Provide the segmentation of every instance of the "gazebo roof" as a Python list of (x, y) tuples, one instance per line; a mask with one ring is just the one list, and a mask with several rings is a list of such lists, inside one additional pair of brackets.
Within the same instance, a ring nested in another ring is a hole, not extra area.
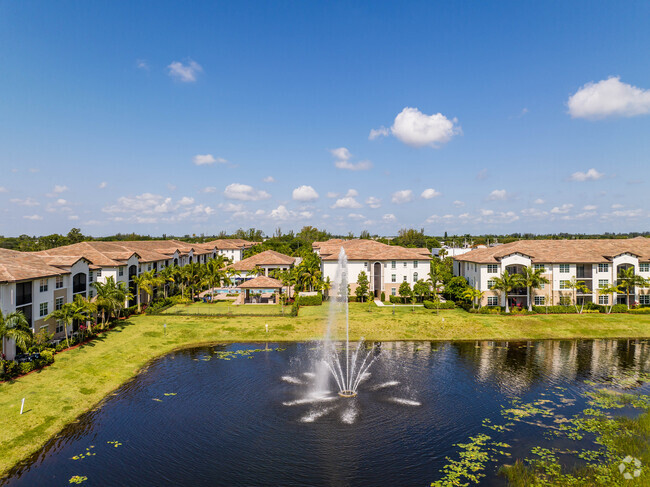
[(278, 280), (265, 276), (259, 276), (255, 278), (247, 281), (236, 287), (243, 289), (269, 289), (282, 288), (282, 283)]

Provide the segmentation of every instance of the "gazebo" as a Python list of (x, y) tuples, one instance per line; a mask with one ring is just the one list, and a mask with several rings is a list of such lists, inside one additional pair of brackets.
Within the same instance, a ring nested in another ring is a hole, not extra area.
[[(281, 282), (275, 279), (262, 275), (247, 281), (236, 287), (244, 291), (243, 304), (253, 303), (254, 304), (278, 304), (278, 295), (281, 291), (283, 286)], [(250, 294), (252, 290), (254, 294)]]

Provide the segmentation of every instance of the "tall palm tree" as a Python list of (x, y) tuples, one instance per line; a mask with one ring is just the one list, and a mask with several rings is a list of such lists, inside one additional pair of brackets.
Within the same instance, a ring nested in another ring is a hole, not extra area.
[(463, 292), (462, 296), (466, 299), (472, 300), (472, 308), (475, 309), (475, 303), (478, 302), (480, 309), (480, 301), (484, 294), (485, 293), (473, 287), (469, 287)]
[(102, 320), (102, 328), (120, 306), (120, 298), (122, 297), (118, 290), (118, 286), (112, 276), (109, 276), (104, 283), (98, 282), (96, 281), (91, 284), (96, 290), (96, 297), (95, 302), (98, 312), (101, 308)]
[(577, 313), (582, 313), (584, 305), (584, 298), (580, 311), (578, 310), (577, 303), (577, 295), (578, 291), (584, 294), (590, 290), (585, 285), (584, 281), (579, 281), (576, 277), (572, 277), (568, 283), (569, 289), (572, 289), (573, 301), (574, 305)]
[[(30, 342), (33, 336), (32, 331), (26, 318), (22, 311), (15, 311), (4, 316), (0, 309), (0, 345), (2, 345), (0, 350), (4, 350), (5, 340), (9, 339), (13, 340), (19, 348), (26, 349)], [(4, 376), (5, 371), (3, 366), (2, 372)]]
[(77, 309), (73, 303), (65, 303), (61, 308), (50, 313), (45, 319), (54, 319), (58, 321), (62, 321), (64, 325), (64, 330), (67, 346), (70, 347), (68, 329), (71, 326), (76, 314), (77, 314)]
[(609, 308), (607, 314), (611, 313), (614, 303), (613, 299), (613, 295), (622, 292), (619, 286), (615, 284), (610, 285), (601, 287), (598, 291), (600, 295), (607, 295), (611, 298), (608, 300), (609, 304)]
[(534, 270), (533, 266), (527, 267), (523, 267), (523, 274), (521, 274), (521, 284), (526, 287), (527, 293), (527, 297), (528, 311), (532, 311), (532, 301), (531, 299), (533, 290), (541, 287), (542, 284), (547, 284), (551, 281), (543, 275), (544, 270), (540, 269)]
[(200, 286), (200, 284), (202, 277), (202, 272), (201, 265), (197, 263), (192, 263), (183, 267), (183, 273), (185, 281), (187, 285), (191, 290), (191, 299), (194, 300), (195, 293), (195, 289)]
[(639, 275), (635, 273), (635, 268), (631, 266), (625, 269), (621, 269), (618, 274), (618, 286), (626, 292), (626, 300), (628, 311), (630, 307), (630, 291), (637, 286), (644, 287), (647, 283), (646, 279)]
[(168, 284), (174, 281), (174, 266), (168, 266), (160, 271), (158, 275), (161, 279), (163, 287), (163, 294), (166, 299), (168, 295)]
[[(97, 311), (97, 305), (86, 298), (78, 294), (74, 297), (74, 301), (72, 302), (73, 316), (73, 320), (81, 321), (85, 323), (91, 323), (93, 317)], [(89, 331), (92, 332), (92, 325), (89, 325)]]
[(437, 265), (432, 263), (430, 267), (430, 271), (428, 275), (427, 281), (431, 284), (433, 290), (434, 300), (438, 295), (438, 288), (439, 284), (442, 284), (442, 276), (440, 270)]
[(508, 299), (508, 293), (522, 285), (521, 282), (522, 282), (520, 274), (510, 274), (508, 270), (504, 270), (501, 276), (494, 278), (494, 284), (491, 289), (500, 291), (504, 293), (505, 297), (505, 310), (507, 314), (510, 311)]

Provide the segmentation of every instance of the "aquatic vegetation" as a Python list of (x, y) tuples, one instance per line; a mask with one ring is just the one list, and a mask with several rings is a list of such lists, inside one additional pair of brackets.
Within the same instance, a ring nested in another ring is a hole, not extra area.
[(72, 484), (80, 484), (84, 482), (88, 479), (86, 476), (82, 476), (76, 475), (71, 478), (70, 477), (69, 483)]
[(230, 360), (236, 358), (247, 358), (252, 359), (254, 354), (262, 352), (282, 351), (286, 350), (278, 347), (274, 349), (273, 348), (257, 349), (244, 349), (233, 351), (223, 351), (215, 350), (214, 355), (210, 356), (205, 356), (200, 359), (204, 361), (208, 361), (214, 358), (221, 360)]
[(92, 444), (90, 447), (87, 447), (85, 452), (74, 456), (71, 458), (74, 460), (81, 460), (87, 457), (96, 455), (96, 453), (91, 451), (94, 447)]
[(177, 393), (164, 393), (165, 396), (173, 396), (177, 395)]
[(117, 441), (107, 441), (107, 444), (111, 444), (116, 448), (122, 445), (122, 443)]
[(153, 401), (159, 402), (163, 402), (161, 399), (157, 398), (152, 398)]

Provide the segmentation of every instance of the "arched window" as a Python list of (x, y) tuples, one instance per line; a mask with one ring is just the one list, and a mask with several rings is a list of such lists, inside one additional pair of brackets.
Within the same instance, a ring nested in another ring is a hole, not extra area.
[(418, 274), (416, 271), (413, 275), (413, 281), (414, 283), (418, 281)]

